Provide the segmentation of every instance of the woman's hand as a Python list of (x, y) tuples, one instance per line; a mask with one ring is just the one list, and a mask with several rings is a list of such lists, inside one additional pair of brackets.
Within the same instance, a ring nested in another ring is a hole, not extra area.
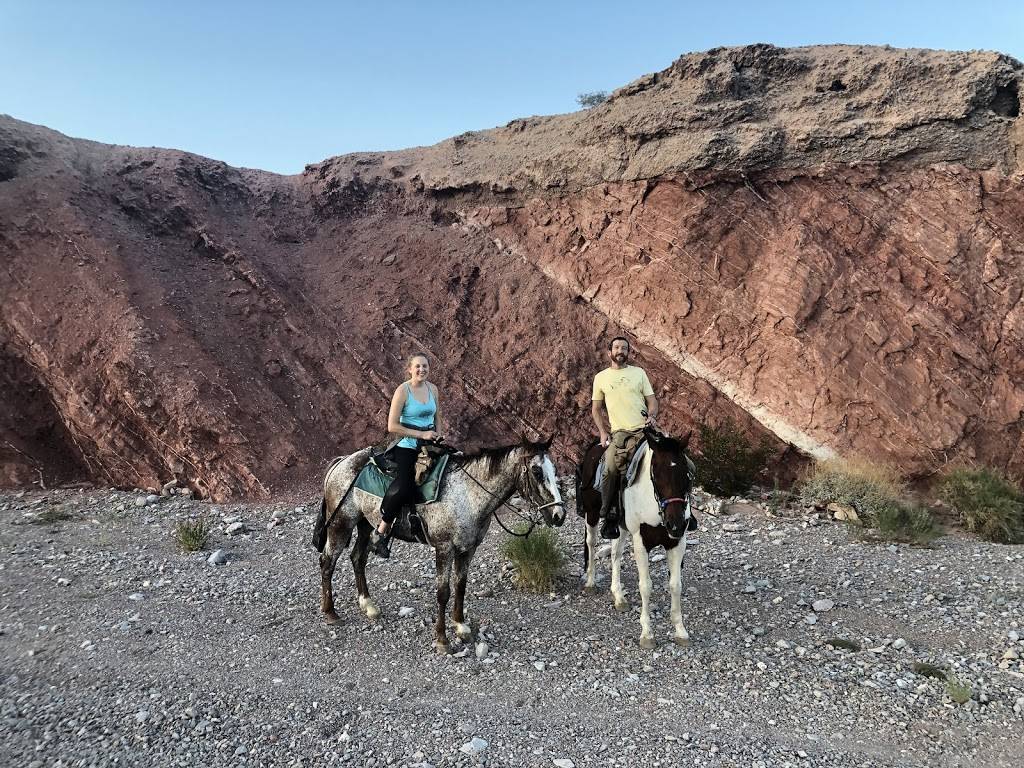
[(439, 441), (443, 439), (443, 436), (439, 433), (433, 430), (427, 430), (419, 434), (420, 439), (431, 441)]

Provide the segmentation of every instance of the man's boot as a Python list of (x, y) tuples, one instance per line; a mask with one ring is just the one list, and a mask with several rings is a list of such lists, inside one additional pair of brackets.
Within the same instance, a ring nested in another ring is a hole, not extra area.
[(612, 540), (618, 538), (620, 534), (619, 527), (619, 513), (618, 506), (615, 502), (616, 487), (617, 483), (612, 478), (611, 482), (604, 482), (602, 489), (602, 505), (601, 516), (604, 521), (600, 531), (600, 536), (604, 539)]
[(618, 490), (618, 474), (609, 464), (606, 457), (606, 463), (601, 485), (601, 494), (602, 500), (601, 517), (605, 519), (599, 534), (604, 539), (615, 539), (619, 537), (619, 512), (616, 497)]
[(605, 515), (603, 524), (600, 530), (600, 536), (604, 539), (612, 540), (618, 538), (620, 534), (618, 522), (619, 517), (618, 510), (613, 508), (608, 511)]

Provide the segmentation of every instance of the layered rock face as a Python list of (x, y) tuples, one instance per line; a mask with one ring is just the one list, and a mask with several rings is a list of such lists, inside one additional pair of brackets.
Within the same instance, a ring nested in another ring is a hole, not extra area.
[(291, 178), (236, 168), (181, 152), (104, 146), (0, 117), (0, 256), (5, 268), (0, 307), (0, 480), (7, 483), (86, 477), (119, 485), (154, 485), (175, 476), (216, 499), (314, 483), (327, 458), (379, 438), (404, 356), (421, 348), (431, 354), (450, 431), (469, 446), (552, 432), (566, 464), (590, 433), (589, 383), (611, 335), (631, 335), (662, 399), (666, 425), (676, 431), (729, 418), (751, 434), (812, 455), (858, 455), (893, 462), (909, 473), (927, 473), (954, 459), (976, 459), (1022, 473), (1024, 193), (1019, 63), (1003, 56), (836, 46), (790, 50), (753, 46), (684, 56), (667, 69), (622, 88), (600, 107), (570, 115), (526, 119), (422, 149), (335, 157)]

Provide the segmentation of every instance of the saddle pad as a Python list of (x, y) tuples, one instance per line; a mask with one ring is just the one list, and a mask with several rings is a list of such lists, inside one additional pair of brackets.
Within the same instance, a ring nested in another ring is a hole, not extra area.
[[(626, 480), (623, 487), (628, 487), (633, 483), (636, 478), (636, 473), (641, 460), (648, 449), (648, 444), (646, 440), (639, 444), (631, 460), (626, 473)], [(596, 470), (593, 488), (600, 491), (603, 477), (605, 464), (604, 457), (602, 457)], [(694, 463), (688, 455), (684, 455), (687, 465), (688, 474), (691, 485), (696, 481), (696, 468)]]
[[(370, 461), (364, 467), (355, 480), (354, 487), (378, 498), (383, 498), (392, 482), (392, 477), (384, 473), (374, 462)], [(441, 482), (448, 463), (449, 455), (445, 454), (438, 457), (433, 468), (423, 483), (418, 486), (418, 496), (417, 503), (430, 503), (436, 501), (441, 489)]]
[[(648, 449), (647, 441), (644, 440), (639, 443), (634, 452), (627, 469), (623, 488), (630, 486), (636, 478), (636, 472), (642, 460)], [(595, 472), (595, 478), (593, 488), (600, 491), (602, 486), (602, 482), (605, 466), (605, 461), (603, 455)]]

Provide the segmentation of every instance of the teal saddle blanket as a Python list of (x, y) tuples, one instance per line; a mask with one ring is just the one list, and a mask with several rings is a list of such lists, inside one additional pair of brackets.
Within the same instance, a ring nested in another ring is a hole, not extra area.
[[(363, 468), (355, 480), (354, 487), (378, 498), (383, 498), (394, 478), (382, 470), (372, 458)], [(417, 503), (430, 503), (436, 501), (441, 491), (443, 477), (450, 457), (447, 453), (437, 457), (433, 467), (428, 474), (423, 483), (418, 486), (418, 494)]]

